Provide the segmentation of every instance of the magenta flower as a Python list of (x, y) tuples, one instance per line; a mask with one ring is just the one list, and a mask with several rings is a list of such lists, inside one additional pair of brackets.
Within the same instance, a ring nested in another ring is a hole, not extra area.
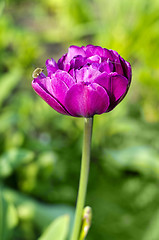
[(48, 74), (46, 77), (42, 71), (33, 81), (32, 86), (33, 88), (39, 96), (43, 98), (53, 109), (62, 114), (78, 117), (91, 117), (96, 114), (101, 114), (112, 110), (125, 96), (129, 88), (131, 80), (131, 65), (126, 61), (115, 51), (100, 47), (91, 45), (87, 45), (86, 47), (71, 46), (68, 51), (68, 53), (62, 56), (57, 63), (52, 59), (46, 61), (46, 67)]

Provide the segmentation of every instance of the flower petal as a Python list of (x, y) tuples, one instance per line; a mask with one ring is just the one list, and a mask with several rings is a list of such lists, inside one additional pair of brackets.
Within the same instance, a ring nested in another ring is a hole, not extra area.
[(70, 76), (71, 75), (75, 82), (76, 82), (75, 73), (75, 69), (71, 69), (69, 72)]
[(90, 63), (91, 64), (95, 62), (100, 63), (101, 63), (101, 57), (97, 55), (93, 55), (95, 56), (92, 56), (88, 58), (87, 59), (87, 63)]
[(55, 75), (51, 75), (53, 76), (47, 80), (46, 83), (46, 88), (49, 93), (56, 99), (57, 99), (60, 104), (64, 105), (64, 100), (67, 92), (69, 88), (67, 86), (64, 81), (61, 80), (56, 78)]
[(84, 57), (86, 56), (84, 51), (81, 47), (75, 46), (74, 47), (73, 45), (69, 47), (68, 52), (68, 53), (64, 55), (59, 59), (58, 64), (59, 69), (64, 70), (68, 72), (70, 69), (72, 62), (71, 64), (71, 60), (75, 57), (80, 55)]
[(79, 83), (74, 85), (74, 86), (70, 88), (66, 95), (65, 102), (66, 110), (67, 108), (71, 115), (78, 117), (81, 116), (86, 117), (90, 117), (94, 115), (95, 114), (101, 114), (107, 111), (107, 110), (109, 106), (109, 97), (105, 89), (99, 85), (95, 83), (89, 84), (88, 85), (84, 83)]
[(91, 57), (92, 56), (97, 55), (101, 57), (103, 57), (104, 52), (102, 47), (98, 46), (94, 46), (90, 44), (91, 45), (87, 45), (85, 49), (86, 55), (87, 57)]
[(105, 61), (100, 64), (99, 71), (101, 72), (105, 72), (110, 73), (114, 71), (114, 63), (108, 59), (106, 60), (108, 61)]
[(107, 90), (108, 93), (110, 97), (111, 101), (112, 102), (110, 103), (115, 102), (123, 96), (127, 90), (129, 84), (128, 79), (123, 76), (120, 75), (116, 73), (112, 73), (108, 74), (104, 72), (105, 73), (103, 73), (95, 79), (94, 78), (94, 82), (98, 84)]
[(121, 57), (120, 58), (121, 63), (123, 70), (125, 78), (126, 76), (129, 81), (129, 84), (131, 82), (132, 72), (131, 71), (131, 67), (130, 63), (129, 63), (126, 61)]
[(85, 51), (80, 47), (72, 45), (72, 46), (69, 47), (67, 57), (66, 56), (67, 62), (70, 62), (71, 60), (72, 59), (76, 56), (80, 55), (84, 57), (86, 57)]
[(58, 68), (58, 66), (56, 62), (52, 57), (51, 60), (49, 59), (46, 60), (46, 66), (48, 74), (51, 72), (52, 73), (56, 72)]
[(122, 95), (124, 95), (127, 90), (129, 83), (127, 78), (116, 73), (111, 73), (110, 76), (110, 80), (109, 80), (106, 88), (110, 96), (110, 98), (113, 98), (113, 101), (116, 101), (122, 97)]
[(67, 111), (57, 100), (58, 99), (55, 99), (45, 88), (44, 89), (42, 85), (40, 85), (39, 80), (35, 79), (32, 82), (32, 86), (36, 93), (46, 102), (55, 110), (60, 113), (66, 115), (70, 115)]
[(89, 82), (89, 83), (93, 82), (94, 79), (101, 74), (101, 72), (91, 66), (87, 66), (80, 69), (81, 70), (76, 70), (76, 78), (77, 82)]
[(110, 79), (110, 75), (105, 72), (101, 73), (100, 75), (95, 78), (93, 82), (98, 84), (107, 90), (109, 90)]
[(86, 59), (80, 55), (79, 55), (75, 57), (70, 61), (70, 69), (74, 69), (72, 68), (76, 69), (80, 69), (83, 65), (84, 66), (86, 62)]
[(105, 48), (103, 48), (103, 59), (106, 59), (104, 60), (109, 59), (111, 60), (109, 61), (114, 61), (114, 58), (112, 52), (111, 51), (113, 50), (109, 50)]
[(75, 83), (75, 79), (68, 73), (64, 71), (60, 70), (59, 70), (55, 73), (55, 77), (58, 79), (64, 81), (62, 82), (66, 82), (65, 83), (68, 87), (69, 88)]
[(58, 64), (59, 69), (64, 70), (65, 65), (65, 61), (67, 54), (64, 54), (58, 61), (57, 66)]
[(75, 83), (74, 80), (70, 74), (66, 72), (61, 70), (57, 70), (55, 74), (52, 74), (50, 78), (46, 78), (45, 84), (46, 88), (51, 94), (54, 97), (63, 105), (64, 105), (64, 102), (65, 96), (69, 88)]

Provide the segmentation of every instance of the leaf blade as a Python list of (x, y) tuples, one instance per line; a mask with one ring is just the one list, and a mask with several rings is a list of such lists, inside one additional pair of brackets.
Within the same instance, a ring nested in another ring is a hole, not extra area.
[(69, 224), (69, 220), (70, 220), (68, 215), (64, 215), (62, 216), (61, 216), (55, 219), (56, 220), (52, 222), (42, 235), (39, 239), (40, 240), (66, 240), (66, 239), (68, 232)]

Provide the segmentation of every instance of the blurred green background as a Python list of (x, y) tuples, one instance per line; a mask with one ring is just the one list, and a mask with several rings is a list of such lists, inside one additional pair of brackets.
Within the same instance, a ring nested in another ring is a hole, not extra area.
[[(68, 213), (72, 221), (78, 186), (80, 167), (82, 138), (83, 134), (83, 119), (64, 116), (57, 113), (53, 110), (32, 90), (31, 83), (33, 70), (37, 67), (44, 67), (46, 59), (52, 57), (56, 60), (63, 55), (71, 44), (81, 45), (92, 44), (98, 45), (118, 51), (122, 57), (131, 63), (133, 70), (133, 80), (128, 94), (122, 103), (111, 112), (100, 116), (95, 116), (94, 123), (90, 176), (86, 203), (93, 208), (93, 218), (92, 225), (87, 240), (159, 240), (159, 234), (159, 96), (159, 0), (135, 0), (74, 0), (12, 0), (6, 1), (0, 0), (0, 240), (36, 240), (53, 220)], [(60, 224), (66, 225), (67, 220), (62, 217)], [(65, 228), (62, 232), (68, 232)]]

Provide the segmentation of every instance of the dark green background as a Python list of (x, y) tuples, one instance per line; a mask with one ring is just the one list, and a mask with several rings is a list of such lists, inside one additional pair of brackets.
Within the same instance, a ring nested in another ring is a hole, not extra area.
[(49, 223), (58, 216), (65, 213), (73, 214), (77, 194), (80, 166), (83, 125), (83, 119), (64, 116), (57, 113), (52, 109), (32, 90), (31, 83), (33, 70), (37, 67), (44, 67), (46, 59), (52, 57), (56, 60), (63, 55), (71, 44), (80, 45), (92, 44), (116, 50), (132, 65), (133, 73), (132, 85), (126, 98), (113, 111), (94, 118), (94, 122), (91, 165), (87, 198), (86, 203), (93, 208), (93, 218), (92, 225), (87, 240), (159, 240), (159, 234), (159, 96), (159, 0), (139, 0), (77, 0), (73, 1), (69, 0), (10, 0), (6, 2), (0, 0), (0, 156), (0, 233), (3, 240), (34, 240), (38, 238)]

